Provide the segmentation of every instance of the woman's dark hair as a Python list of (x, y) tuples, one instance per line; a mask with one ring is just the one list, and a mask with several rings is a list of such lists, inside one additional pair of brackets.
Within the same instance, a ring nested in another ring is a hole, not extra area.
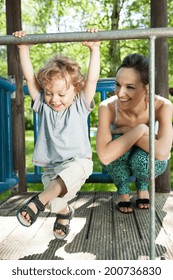
[(116, 73), (122, 68), (132, 68), (136, 70), (139, 74), (141, 78), (142, 83), (146, 85), (149, 83), (149, 63), (148, 58), (142, 55), (135, 53), (129, 55), (124, 58), (121, 64), (118, 68), (116, 72)]

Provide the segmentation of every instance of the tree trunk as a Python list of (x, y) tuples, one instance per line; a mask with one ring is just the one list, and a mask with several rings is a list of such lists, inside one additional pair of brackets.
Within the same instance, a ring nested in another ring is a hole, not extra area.
[[(14, 171), (18, 174), (19, 180), (19, 187), (18, 192), (26, 192), (27, 188), (26, 189), (25, 168), (25, 133), (24, 110), (24, 105), (23, 82), (23, 77), (19, 61), (19, 55), (17, 47), (13, 45), (8, 45), (7, 47), (8, 69), (8, 73), (9, 77), (14, 77), (16, 86), (16, 95), (12, 102), (12, 114), (13, 118), (12, 122), (13, 138), (13, 165)], [(7, 31), (7, 35), (11, 35), (14, 31), (21, 30), (21, 0), (6, 0), (6, 13)]]
[[(116, 68), (119, 66), (120, 62), (120, 56), (119, 41), (115, 40), (111, 40), (110, 43), (110, 48), (109, 52), (110, 56), (110, 71), (109, 75), (110, 77), (114, 77), (115, 76)], [(118, 30), (119, 26), (119, 20), (121, 7), (120, 6), (120, 0), (113, 0), (113, 8), (111, 18), (111, 30)]]
[[(169, 97), (168, 82), (168, 42), (167, 38), (160, 38), (156, 40), (156, 50), (155, 54), (156, 68), (156, 84), (155, 86), (156, 90), (156, 94), (158, 94), (167, 98)], [(167, 27), (167, 0), (160, 0), (162, 1), (155, 0), (151, 0), (151, 27)], [(156, 179), (156, 191), (159, 192), (170, 192), (170, 166), (168, 163), (168, 166), (166, 170), (162, 175), (157, 178)]]

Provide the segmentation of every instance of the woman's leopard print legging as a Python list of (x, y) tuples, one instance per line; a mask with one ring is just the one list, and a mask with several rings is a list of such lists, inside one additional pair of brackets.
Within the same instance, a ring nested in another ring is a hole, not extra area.
[[(130, 192), (130, 182), (129, 178), (130, 176), (134, 176), (135, 178), (135, 182), (137, 190), (148, 190), (149, 182), (149, 154), (147, 153), (143, 150), (136, 146), (134, 146), (122, 156), (108, 165), (104, 166), (105, 171), (110, 174), (111, 177), (118, 190), (118, 194), (129, 194)], [(160, 175), (166, 170), (167, 164), (167, 160), (159, 161), (160, 160), (155, 160), (155, 177), (159, 176)], [(115, 134), (111, 137), (114, 139), (120, 137), (120, 134)]]

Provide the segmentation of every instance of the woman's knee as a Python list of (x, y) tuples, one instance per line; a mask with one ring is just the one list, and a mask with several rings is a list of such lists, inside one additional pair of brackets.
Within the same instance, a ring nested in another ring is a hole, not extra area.
[(166, 169), (167, 168), (168, 160), (161, 161), (157, 160), (155, 160), (155, 177), (157, 177), (161, 175), (162, 173), (163, 175), (163, 173)]
[[(135, 152), (133, 154), (130, 160), (130, 165), (133, 175), (137, 178), (145, 179), (149, 178), (149, 172), (150, 168), (149, 155), (148, 153), (139, 148), (137, 148)], [(167, 160), (162, 161), (156, 160), (155, 161), (155, 177), (159, 176), (160, 175), (166, 170), (167, 164)]]

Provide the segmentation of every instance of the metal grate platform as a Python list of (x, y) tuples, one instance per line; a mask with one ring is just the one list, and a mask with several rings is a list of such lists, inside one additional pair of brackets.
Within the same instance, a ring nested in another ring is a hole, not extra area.
[[(59, 241), (54, 238), (52, 231), (55, 216), (47, 212), (41, 213), (38, 219), (31, 227), (27, 228), (20, 225), (16, 218), (15, 213), (19, 206), (34, 194), (28, 194), (12, 196), (0, 205), (0, 259), (3, 260), (9, 259), (14, 260), (22, 259), (29, 260), (54, 260), (58, 259), (67, 260), (79, 260), (83, 259), (92, 260), (128, 260), (149, 259), (149, 249), (150, 245), (149, 238), (149, 223), (150, 215), (149, 210), (139, 210), (134, 206), (134, 213), (126, 215), (119, 212), (115, 209), (116, 193), (110, 193), (102, 192), (90, 193), (79, 193), (76, 197), (70, 204), (75, 210), (74, 217), (71, 222), (71, 231), (67, 238), (63, 241)], [(156, 259), (173, 259), (173, 192), (166, 194), (156, 193)], [(135, 193), (132, 199), (135, 206)]]

